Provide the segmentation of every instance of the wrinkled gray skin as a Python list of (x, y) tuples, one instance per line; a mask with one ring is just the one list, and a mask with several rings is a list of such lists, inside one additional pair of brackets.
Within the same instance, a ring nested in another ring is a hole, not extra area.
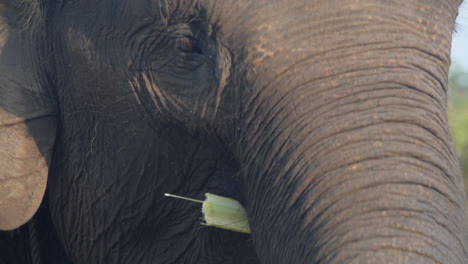
[[(1, 0), (0, 11), (0, 229), (13, 230), (28, 221), (43, 202), (28, 230), (39, 233), (40, 255), (45, 263), (422, 263), (467, 264), (468, 260), (465, 239), (466, 201), (461, 177), (447, 123), (447, 75), (452, 31), (460, 0), (226, 0), (174, 1), (152, 0), (56, 0)], [(246, 205), (252, 236), (201, 226), (199, 205), (162, 197), (166, 191), (203, 200), (205, 191), (236, 198)], [(5, 231), (3, 239), (16, 237)]]

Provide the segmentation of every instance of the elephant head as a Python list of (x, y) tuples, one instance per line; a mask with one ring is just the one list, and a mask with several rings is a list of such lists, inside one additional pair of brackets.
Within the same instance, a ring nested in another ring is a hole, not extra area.
[[(41, 226), (47, 226), (56, 231), (56, 240), (72, 263), (466, 263), (468, 256), (464, 237), (467, 207), (462, 179), (447, 122), (447, 74), (450, 63), (451, 36), (461, 0), (339, 0), (223, 0), (132, 0), (94, 1), (2, 0), (0, 9), (0, 230), (11, 230), (27, 222), (37, 210), (46, 191), (47, 197)], [(163, 198), (165, 191), (201, 199), (206, 191), (239, 199), (246, 208), (252, 236), (200, 226), (198, 206)]]

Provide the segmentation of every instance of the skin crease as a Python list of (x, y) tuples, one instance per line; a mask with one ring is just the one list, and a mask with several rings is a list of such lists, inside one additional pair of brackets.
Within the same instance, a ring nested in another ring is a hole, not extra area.
[[(468, 252), (464, 237), (467, 207), (463, 184), (447, 123), (446, 108), (447, 77), (451, 36), (460, 1), (373, 0), (213, 1), (102, 0), (98, 1), (44, 1), (40, 6), (31, 1), (2, 3), (2, 11), (14, 10), (7, 16), (2, 12), (8, 31), (3, 50), (13, 50), (24, 67), (1, 75), (0, 84), (2, 95), (30, 89), (31, 97), (20, 97), (26, 104), (43, 106), (57, 123), (53, 152), (42, 131), (26, 119), (29, 130), (43, 156), (51, 155), (46, 195), (35, 219), (39, 232), (40, 254), (45, 263), (458, 263), (468, 263)], [(252, 236), (201, 226), (199, 205), (163, 197), (166, 192), (202, 199), (207, 192), (234, 198), (246, 205)], [(0, 100), (2, 112), (24, 117), (24, 113), (9, 101)], [(31, 229), (31, 224), (19, 230), (0, 234), (2, 239), (25, 240), (23, 232)], [(2, 52), (2, 63), (10, 58)]]

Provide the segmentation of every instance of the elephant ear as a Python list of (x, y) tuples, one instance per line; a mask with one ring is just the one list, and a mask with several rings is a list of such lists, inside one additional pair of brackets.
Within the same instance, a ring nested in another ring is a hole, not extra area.
[(35, 213), (40, 205), (45, 191), (49, 167), (56, 133), (55, 102), (54, 98), (40, 79), (41, 74), (36, 65), (44, 65), (44, 62), (34, 63), (37, 57), (37, 45), (32, 40), (34, 35), (23, 28), (17, 30), (6, 21), (10, 17), (2, 16), (0, 9), (0, 230), (12, 230), (27, 222)]

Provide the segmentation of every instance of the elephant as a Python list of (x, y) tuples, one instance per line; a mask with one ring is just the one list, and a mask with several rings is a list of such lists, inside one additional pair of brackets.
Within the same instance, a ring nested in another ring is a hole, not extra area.
[[(0, 215), (1, 261), (8, 263), (275, 263), (468, 263), (466, 228), (468, 207), (461, 174), (447, 120), (447, 96), (451, 38), (461, 0), (131, 0), (54, 0), (0, 0)], [(200, 204), (166, 198), (164, 192), (203, 200), (206, 192), (236, 199), (246, 208), (251, 234), (233, 232), (202, 225)]]

